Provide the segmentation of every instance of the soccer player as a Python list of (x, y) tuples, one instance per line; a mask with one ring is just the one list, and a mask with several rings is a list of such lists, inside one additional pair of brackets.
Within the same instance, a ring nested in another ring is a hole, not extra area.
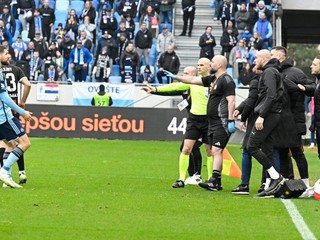
[[(9, 153), (4, 160), (4, 164), (0, 170), (0, 180), (8, 186), (15, 188), (21, 188), (21, 186), (12, 180), (10, 171), (12, 166), (19, 158), (31, 145), (28, 137), (17, 118), (13, 116), (12, 110), (16, 111), (19, 114), (27, 121), (32, 120), (32, 113), (21, 108), (12, 100), (8, 94), (7, 90), (7, 86), (5, 78), (1, 70), (0, 71), (0, 134), (0, 140), (4, 140), (6, 144), (6, 152)], [(8, 57), (8, 51), (2, 46), (0, 46), (0, 68), (2, 66), (1, 62), (5, 61)]]
[[(208, 99), (207, 94), (207, 88), (200, 86), (188, 84), (175, 83), (167, 85), (156, 88), (154, 87), (142, 89), (148, 92), (157, 92), (162, 93), (180, 90), (190, 90), (191, 102), (191, 107), (189, 115), (187, 122), (187, 126), (186, 130), (185, 137), (182, 149), (179, 159), (179, 179), (171, 185), (174, 188), (182, 188), (184, 187), (189, 165), (189, 160), (191, 152), (198, 139), (202, 137), (202, 142), (205, 143), (205, 146), (207, 154), (207, 165), (211, 173), (212, 160), (211, 153), (207, 136), (208, 128), (207, 111), (207, 107), (206, 109)], [(210, 60), (206, 58), (202, 58), (198, 60), (198, 71), (199, 75), (204, 77), (209, 75), (210, 65)], [(195, 76), (196, 69), (192, 67), (188, 67), (184, 69), (184, 76)], [(198, 178), (198, 182), (202, 182), (199, 176)], [(190, 70), (194, 72), (193, 74), (189, 74)]]
[(207, 105), (207, 114), (209, 123), (208, 132), (208, 137), (211, 149), (213, 160), (213, 167), (212, 176), (206, 183), (199, 183), (199, 186), (208, 190), (215, 191), (222, 190), (221, 178), (223, 155), (223, 150), (226, 146), (232, 132), (235, 132), (235, 123), (233, 119), (233, 114), (235, 107), (235, 83), (231, 76), (226, 73), (227, 63), (227, 58), (221, 55), (217, 55), (211, 59), (211, 73), (215, 74), (203, 77), (176, 76), (171, 73), (166, 71), (167, 76), (182, 82), (191, 84), (202, 85), (209, 88), (209, 99)]
[[(11, 56), (12, 55), (8, 54), (8, 58), (3, 60), (1, 63), (1, 69), (5, 77), (7, 85), (7, 89), (8, 93), (12, 100), (22, 108), (25, 109), (25, 104), (31, 88), (31, 85), (29, 81), (22, 70), (18, 67), (10, 64)], [(19, 170), (19, 184), (23, 184), (27, 182), (27, 177), (25, 172), (24, 159), (24, 155), (22, 155), (17, 162)], [(3, 164), (3, 154), (8, 155), (8, 153), (4, 153), (6, 146), (4, 142), (0, 142), (0, 166), (4, 165)], [(24, 90), (20, 102), (18, 96), (18, 83), (23, 84)], [(20, 115), (16, 112), (13, 112), (13, 114), (18, 120)]]

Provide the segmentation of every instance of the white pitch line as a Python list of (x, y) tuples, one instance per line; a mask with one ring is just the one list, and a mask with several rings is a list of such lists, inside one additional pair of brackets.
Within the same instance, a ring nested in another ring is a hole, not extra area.
[(285, 206), (292, 220), (300, 234), (302, 238), (302, 239), (307, 240), (317, 240), (317, 239), (313, 233), (309, 228), (305, 222), (303, 218), (293, 202), (289, 199), (281, 199), (281, 200)]

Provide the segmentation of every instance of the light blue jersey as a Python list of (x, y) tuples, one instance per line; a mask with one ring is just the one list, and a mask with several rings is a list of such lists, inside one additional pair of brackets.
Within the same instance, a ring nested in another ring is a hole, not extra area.
[(7, 85), (3, 75), (2, 71), (0, 71), (0, 124), (2, 124), (7, 121), (11, 120), (13, 117), (12, 110), (16, 111), (17, 112), (21, 115), (25, 115), (25, 111), (14, 103), (12, 99), (9, 96), (7, 90)]

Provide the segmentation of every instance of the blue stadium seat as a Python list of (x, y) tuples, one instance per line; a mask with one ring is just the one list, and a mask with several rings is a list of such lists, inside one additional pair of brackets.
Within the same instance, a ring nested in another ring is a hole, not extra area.
[(27, 30), (24, 30), (21, 32), (22, 40), (27, 43), (31, 40), (28, 38), (28, 31)]
[[(55, 3), (56, 5), (55, 0), (49, 0), (49, 7), (53, 9), (54, 11), (55, 9)], [(39, 3), (39, 7), (40, 7), (43, 5), (40, 6), (40, 1)]]
[(73, 0), (70, 5), (71, 10), (72, 9), (76, 9), (75, 10), (78, 16), (79, 17), (83, 11), (84, 7), (84, 1), (78, 0)]
[(112, 76), (120, 76), (120, 66), (115, 64), (113, 64), (112, 67)]
[(64, 28), (67, 20), (68, 15), (68, 11), (65, 10), (63, 11), (56, 10), (55, 13), (56, 21), (55, 19), (54, 29), (57, 28), (58, 24), (61, 23), (62, 23), (62, 24)]
[(34, 0), (35, 5), (36, 9), (39, 9), (40, 8), (39, 3), (40, 5), (40, 0)]
[(56, 5), (56, 6), (55, 10), (64, 11), (68, 12), (69, 8), (69, 1), (67, 0), (57, 0)]
[(110, 76), (109, 79), (109, 83), (116, 84), (122, 83), (121, 82), (121, 76)]
[(96, 11), (99, 11), (100, 5), (100, 1), (98, 0), (93, 0), (92, 3), (93, 1), (93, 6), (94, 6)]
[(118, 12), (114, 12), (114, 16), (116, 19), (118, 23), (119, 24), (121, 20), (121, 17)]

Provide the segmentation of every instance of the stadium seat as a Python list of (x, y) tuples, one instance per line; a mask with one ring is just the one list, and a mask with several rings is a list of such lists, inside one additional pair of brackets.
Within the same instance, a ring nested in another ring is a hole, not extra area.
[(34, 0), (36, 10), (37, 9), (39, 9), (40, 8), (39, 3), (40, 5), (40, 0)]
[(75, 10), (78, 16), (79, 17), (83, 11), (84, 7), (84, 2), (80, 0), (73, 0), (70, 5), (71, 10), (72, 9), (76, 9)]
[(22, 40), (23, 41), (27, 43), (31, 40), (28, 38), (28, 31), (26, 30), (24, 30), (21, 32)]
[(114, 16), (116, 19), (118, 23), (119, 24), (121, 20), (121, 17), (118, 12), (114, 12)]
[[(55, 9), (55, 4), (56, 6), (55, 0), (49, 0), (49, 7), (53, 9), (54, 11)], [(41, 6), (39, 1), (39, 7), (43, 6), (42, 5)]]
[(67, 0), (57, 0), (56, 5), (55, 11), (56, 10), (68, 12), (69, 8), (69, 1)]
[(93, 6), (94, 6), (96, 11), (99, 11), (100, 5), (100, 1), (98, 0), (93, 0)]
[(120, 76), (120, 66), (115, 64), (113, 64), (112, 67), (112, 76)]
[(61, 23), (62, 23), (62, 24), (64, 28), (68, 17), (68, 11), (62, 11), (56, 10), (55, 13), (56, 21), (55, 19), (54, 29), (57, 28), (58, 24)]
[(116, 84), (121, 83), (121, 76), (110, 76), (109, 79), (109, 83)]

